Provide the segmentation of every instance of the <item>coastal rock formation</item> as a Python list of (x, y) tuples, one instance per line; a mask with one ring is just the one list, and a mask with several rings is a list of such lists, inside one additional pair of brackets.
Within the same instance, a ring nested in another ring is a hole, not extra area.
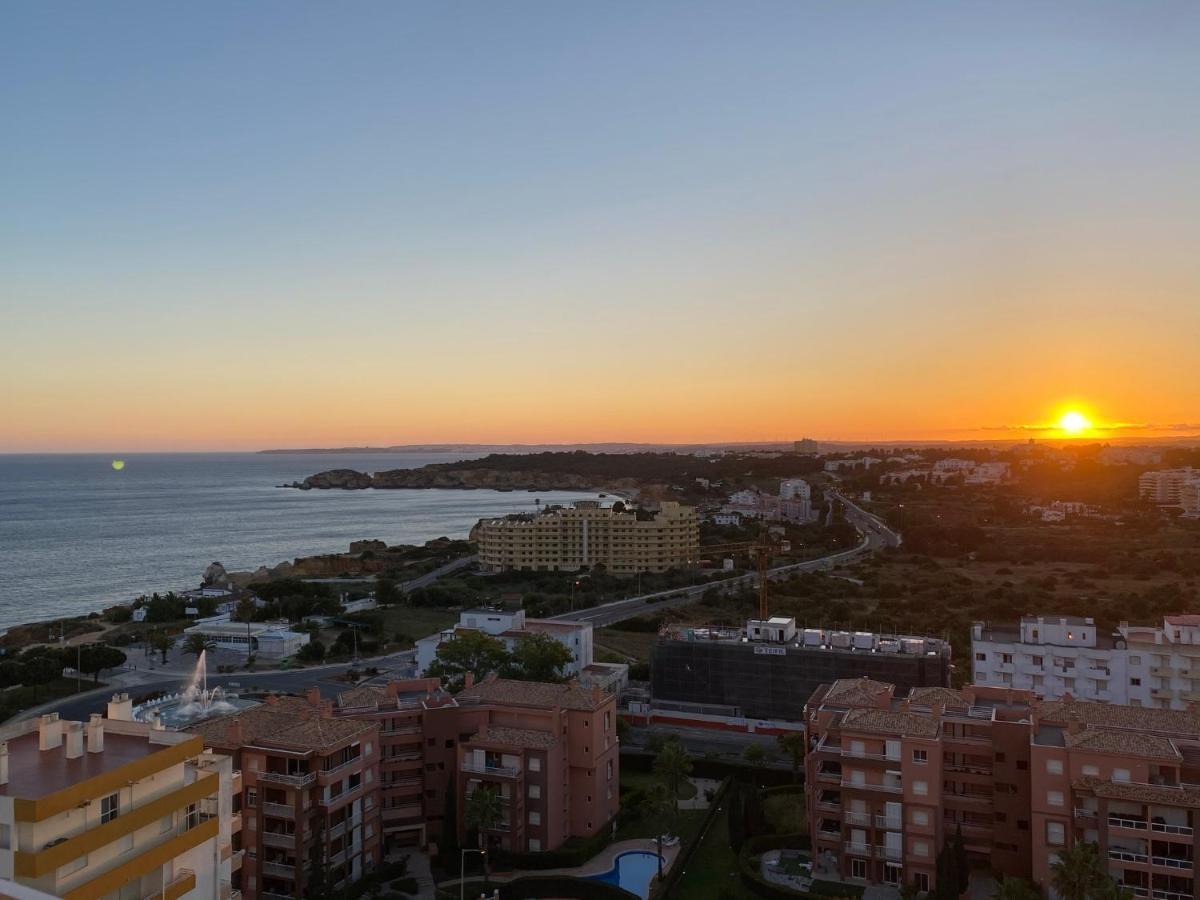
[[(473, 489), (545, 491), (558, 490), (588, 491), (598, 488), (593, 477), (581, 474), (557, 472), (509, 471), (486, 468), (449, 469), (442, 467), (426, 467), (415, 469), (394, 469), (371, 474), (345, 469), (337, 469), (319, 473), (288, 486), (304, 490), (319, 489), (415, 489), (436, 488), (468, 490)], [(632, 479), (621, 479), (606, 485), (607, 489), (614, 491), (636, 489), (637, 483)]]
[(224, 586), (228, 584), (229, 578), (225, 568), (220, 562), (214, 561), (205, 569), (202, 578), (202, 584), (210, 586)]

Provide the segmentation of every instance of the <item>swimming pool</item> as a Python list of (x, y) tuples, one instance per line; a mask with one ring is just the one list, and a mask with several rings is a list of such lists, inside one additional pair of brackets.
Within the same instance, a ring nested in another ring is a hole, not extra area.
[(589, 876), (590, 880), (603, 881), (618, 886), (644, 899), (648, 897), (651, 880), (658, 872), (658, 854), (644, 851), (630, 851), (619, 854), (614, 860), (613, 867), (605, 873)]

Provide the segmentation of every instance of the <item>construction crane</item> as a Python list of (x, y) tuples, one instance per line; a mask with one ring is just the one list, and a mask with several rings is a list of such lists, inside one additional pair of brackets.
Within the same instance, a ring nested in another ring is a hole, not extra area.
[(769, 616), (768, 589), (768, 568), (771, 555), (782, 551), (782, 544), (772, 539), (768, 531), (764, 529), (758, 541), (731, 543), (715, 545), (704, 545), (699, 548), (699, 553), (733, 553), (746, 552), (755, 562), (758, 573), (759, 611), (759, 618), (765, 621)]

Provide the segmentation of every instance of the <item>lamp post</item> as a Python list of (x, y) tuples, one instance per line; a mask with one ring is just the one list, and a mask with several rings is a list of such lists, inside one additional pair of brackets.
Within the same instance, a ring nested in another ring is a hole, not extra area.
[(465, 855), (468, 853), (478, 853), (483, 857), (486, 865), (486, 860), (487, 850), (482, 848), (462, 848), (460, 859), (460, 900), (464, 900), (465, 896)]

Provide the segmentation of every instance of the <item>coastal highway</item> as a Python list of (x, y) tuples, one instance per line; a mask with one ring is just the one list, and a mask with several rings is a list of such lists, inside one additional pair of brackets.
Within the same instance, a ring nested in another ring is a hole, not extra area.
[[(596, 627), (601, 627), (659, 609), (681, 606), (697, 601), (710, 587), (725, 591), (737, 588), (755, 588), (758, 583), (758, 573), (752, 573), (733, 578), (637, 596), (555, 616), (556, 619), (590, 621)], [(855, 547), (812, 559), (768, 569), (768, 578), (772, 580), (786, 578), (799, 573), (825, 570), (851, 562), (867, 554), (889, 546), (898, 546), (901, 537), (880, 519), (838, 494), (834, 494), (844, 505), (847, 519), (858, 529), (860, 541)]]

